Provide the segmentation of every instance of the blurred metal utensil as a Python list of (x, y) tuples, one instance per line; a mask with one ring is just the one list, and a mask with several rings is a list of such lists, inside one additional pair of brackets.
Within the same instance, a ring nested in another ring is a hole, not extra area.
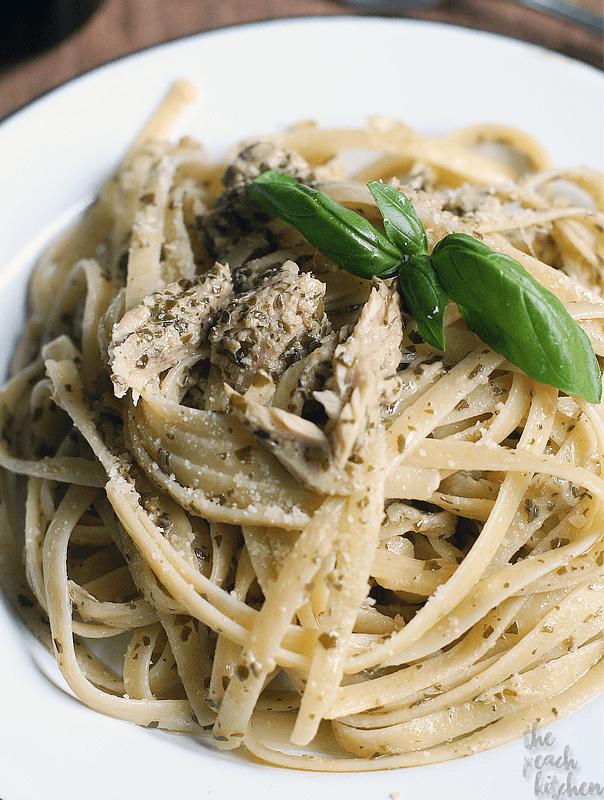
[(345, 5), (353, 6), (365, 9), (370, 9), (378, 11), (419, 11), (436, 5), (442, 0), (343, 0)]
[[(578, 25), (600, 35), (604, 35), (604, 17), (578, 5), (568, 0), (512, 0), (519, 5), (548, 14)], [(342, 0), (347, 5), (368, 10), (389, 12), (404, 11), (421, 11), (436, 6), (441, 0)]]

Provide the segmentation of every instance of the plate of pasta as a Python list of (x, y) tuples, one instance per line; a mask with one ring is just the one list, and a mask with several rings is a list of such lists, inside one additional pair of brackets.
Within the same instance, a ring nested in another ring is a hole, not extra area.
[(461, 797), (472, 791), (495, 798), (603, 793), (604, 409), (601, 401), (604, 348), (604, 223), (602, 75), (594, 69), (512, 40), (431, 23), (346, 17), (279, 21), (208, 33), (153, 48), (87, 74), (33, 103), (0, 125), (0, 145), (9, 154), (1, 201), (6, 233), (0, 243), (3, 316), (0, 461), (2, 692), (0, 703), (0, 795), (8, 800), (176, 796), (271, 798)]

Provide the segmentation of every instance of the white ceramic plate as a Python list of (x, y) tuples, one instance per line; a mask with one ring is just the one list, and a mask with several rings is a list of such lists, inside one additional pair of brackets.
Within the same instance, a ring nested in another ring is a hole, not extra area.
[[(279, 129), (298, 119), (313, 118), (325, 124), (359, 125), (369, 112), (399, 117), (422, 131), (438, 133), (464, 123), (498, 120), (524, 128), (544, 141), (557, 163), (604, 166), (602, 135), (604, 129), (603, 76), (593, 68), (509, 39), (431, 23), (344, 17), (278, 21), (203, 34), (144, 51), (83, 76), (45, 96), (0, 125), (0, 221), (0, 317), (3, 321), (0, 360), (2, 375), (21, 323), (26, 276), (43, 243), (84, 205), (174, 78), (186, 75), (201, 87), (204, 100), (185, 127), (217, 154), (240, 137)], [(488, 797), (497, 800), (552, 795), (551, 780), (569, 781), (569, 758), (575, 760), (570, 785), (604, 784), (602, 767), (604, 703), (597, 701), (551, 726), (547, 745), (529, 751), (521, 741), (456, 762), (413, 769), (348, 776), (288, 772), (249, 763), (231, 754), (217, 754), (193, 741), (135, 727), (91, 712), (72, 697), (50, 657), (20, 624), (8, 603), (0, 601), (0, 796), (4, 800), (141, 800), (152, 797), (266, 800), (307, 800), (327, 795), (332, 800), (368, 800)], [(524, 759), (549, 756), (540, 773)]]

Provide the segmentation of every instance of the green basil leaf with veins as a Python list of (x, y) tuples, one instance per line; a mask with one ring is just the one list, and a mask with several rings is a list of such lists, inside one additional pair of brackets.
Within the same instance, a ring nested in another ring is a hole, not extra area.
[(400, 251), (388, 238), (383, 231), (375, 227), (362, 216), (331, 199), (327, 194), (311, 188), (282, 173), (275, 171), (266, 171), (247, 186), (248, 193), (262, 209), (292, 225), (314, 246), (324, 255), (349, 272), (360, 277), (369, 279), (374, 276), (385, 278), (394, 276), (403, 257)]
[(560, 300), (538, 282), (513, 258), (493, 251), (483, 243), (466, 234), (450, 234), (436, 244), (432, 254), (432, 263), (449, 297), (456, 302), (467, 326), (491, 347), (536, 380), (553, 386), (567, 393), (577, 395), (592, 403), (600, 402), (602, 395), (602, 379), (598, 363), (589, 338), (568, 313)]
[(386, 234), (390, 241), (397, 246), (401, 251), (410, 255), (428, 254), (429, 250), (427, 238), (423, 224), (418, 217), (414, 207), (407, 197), (394, 187), (381, 181), (371, 181), (367, 185), (382, 215)]
[(425, 341), (440, 350), (445, 350), (444, 314), (448, 301), (448, 296), (441, 283), (433, 267), (429, 255), (417, 254), (410, 257), (400, 266), (398, 276), (399, 286), (407, 304), (409, 310), (415, 319), (418, 327), (418, 331)]

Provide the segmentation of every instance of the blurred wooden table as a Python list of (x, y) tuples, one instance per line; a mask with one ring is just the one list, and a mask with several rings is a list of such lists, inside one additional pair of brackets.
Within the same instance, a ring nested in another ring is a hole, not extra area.
[[(26, 62), (8, 68), (0, 73), (0, 120), (33, 99), (81, 73), (135, 51), (192, 33), (243, 23), (278, 18), (351, 14), (358, 12), (334, 0), (104, 0), (103, 4), (83, 27), (53, 49)], [(445, 22), (500, 33), (538, 44), (593, 65), (602, 69), (602, 37), (580, 27), (519, 6), (511, 0), (442, 0), (438, 7), (422, 12), (395, 15)], [(601, 0), (580, 0), (597, 12), (602, 10)]]

